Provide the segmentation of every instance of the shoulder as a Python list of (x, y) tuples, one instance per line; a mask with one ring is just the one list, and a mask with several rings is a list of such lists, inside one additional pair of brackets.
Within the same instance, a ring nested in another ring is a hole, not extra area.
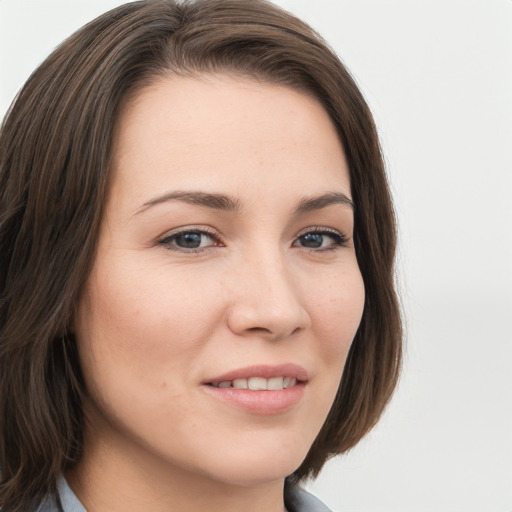
[(298, 487), (292, 487), (289, 492), (289, 494), (293, 508), (293, 512), (331, 512), (331, 510), (317, 498), (311, 494), (304, 490)]
[[(68, 485), (65, 479), (61, 477), (58, 486), (56, 494), (48, 495), (34, 512), (87, 512)], [(303, 489), (294, 486), (288, 489), (288, 496), (290, 500), (292, 508), (289, 512), (331, 512), (331, 510), (317, 498)]]
[(46, 497), (39, 505), (35, 512), (63, 512), (59, 505), (58, 501), (55, 495), (52, 494)]
[[(39, 504), (35, 506), (35, 508), (30, 507), (30, 512), (63, 512), (59, 504), (58, 498), (54, 494), (50, 494), (45, 497)], [(4, 511), (0, 506), (0, 512)]]
[(57, 485), (56, 493), (48, 496), (43, 500), (35, 511), (36, 512), (86, 512), (86, 511), (73, 492), (64, 477), (61, 477)]

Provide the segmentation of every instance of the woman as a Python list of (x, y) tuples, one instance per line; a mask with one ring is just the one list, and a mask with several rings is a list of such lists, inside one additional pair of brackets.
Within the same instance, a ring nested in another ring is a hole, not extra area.
[(165, 0), (128, 3), (92, 21), (60, 46), (32, 75), (7, 114), (0, 135), (1, 243), (0, 386), (2, 480), (0, 502), (3, 511), (50, 510), (62, 511), (175, 510), (319, 511), (327, 509), (298, 487), (301, 480), (316, 476), (327, 459), (354, 446), (378, 420), (396, 385), (400, 363), (400, 321), (393, 284), (394, 218), (375, 127), (365, 102), (344, 66), (310, 27), (265, 1), (203, 0), (181, 4)]

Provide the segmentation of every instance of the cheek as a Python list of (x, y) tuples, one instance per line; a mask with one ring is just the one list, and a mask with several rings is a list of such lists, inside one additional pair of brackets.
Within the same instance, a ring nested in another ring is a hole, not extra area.
[(134, 387), (136, 381), (141, 393), (158, 390), (174, 378), (193, 379), (194, 375), (183, 375), (182, 368), (194, 368), (193, 362), (202, 349), (205, 341), (220, 321), (219, 301), (210, 287), (189, 282), (185, 279), (172, 279), (160, 272), (140, 272), (121, 263), (116, 266), (110, 265), (107, 272), (98, 267), (91, 275), (79, 309), (77, 336), (85, 376), (90, 388), (117, 389), (123, 386), (127, 389)]
[(312, 403), (307, 422), (303, 423), (303, 428), (307, 430), (311, 441), (317, 436), (332, 406), (339, 388), (349, 350), (360, 323), (364, 307), (365, 293), (363, 281), (358, 268), (354, 267), (354, 271), (343, 274), (338, 273), (325, 282), (323, 287), (318, 287), (317, 292), (309, 295), (309, 307), (314, 344), (312, 349), (319, 371), (315, 373), (311, 389), (312, 395)]
[(326, 363), (330, 366), (344, 364), (348, 352), (361, 320), (365, 301), (365, 291), (362, 277), (357, 266), (352, 272), (344, 274), (337, 279), (325, 284), (324, 292), (319, 291), (310, 298), (310, 309), (312, 316), (312, 324), (317, 334), (317, 339), (322, 340), (319, 346), (319, 350)]

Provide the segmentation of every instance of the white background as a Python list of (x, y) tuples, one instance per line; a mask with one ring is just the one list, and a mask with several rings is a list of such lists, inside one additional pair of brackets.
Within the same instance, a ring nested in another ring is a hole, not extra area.
[[(382, 421), (368, 437), (350, 453), (331, 462), (310, 489), (337, 512), (512, 512), (512, 200), (512, 0), (453, 1), (389, 0), (281, 0), (277, 2), (312, 24), (331, 44), (351, 70), (373, 109), (382, 137), (400, 225), (399, 281), (407, 325), (407, 356), (401, 386)], [(0, 0), (0, 118), (26, 77), (60, 41), (89, 20), (122, 1), (50, 1)]]

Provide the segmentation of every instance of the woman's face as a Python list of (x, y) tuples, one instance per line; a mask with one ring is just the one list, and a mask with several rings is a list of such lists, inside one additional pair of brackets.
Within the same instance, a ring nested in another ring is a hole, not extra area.
[(105, 208), (95, 262), (80, 301), (75, 327), (88, 393), (84, 465), (101, 452), (104, 465), (117, 464), (119, 472), (132, 466), (164, 474), (183, 474), (226, 484), (249, 485), (280, 480), (299, 466), (326, 418), (338, 387), (349, 348), (360, 322), (364, 300), (364, 288), (353, 245), (353, 213), (349, 177), (344, 153), (331, 119), (316, 100), (285, 87), (219, 76), (195, 78), (170, 77), (154, 83), (125, 105), (116, 136), (110, 190)]

